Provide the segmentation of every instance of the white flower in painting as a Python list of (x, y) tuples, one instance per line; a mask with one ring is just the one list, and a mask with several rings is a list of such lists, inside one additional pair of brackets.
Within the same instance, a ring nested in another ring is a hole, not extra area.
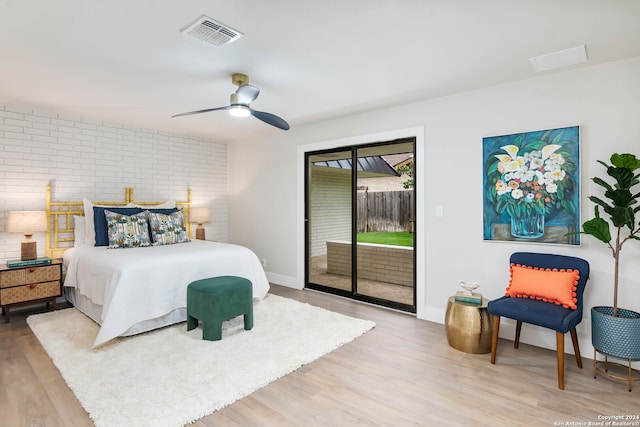
[(533, 181), (536, 175), (536, 171), (532, 170), (528, 170), (521, 173), (521, 181), (524, 182), (528, 182)]
[(547, 144), (549, 145), (545, 145), (542, 149), (542, 160), (545, 160), (551, 156), (554, 152), (560, 148), (561, 148), (561, 145), (553, 144)]
[(563, 180), (566, 175), (566, 173), (564, 170), (558, 169), (559, 170), (555, 170), (545, 173), (545, 175), (550, 182), (561, 181)]
[(495, 159), (496, 158), (502, 163), (506, 164), (512, 161), (513, 159), (508, 155), (502, 154), (494, 155)]
[(521, 180), (522, 178), (522, 171), (518, 170), (515, 171), (510, 174), (511, 177), (510, 180)]
[(500, 148), (508, 153), (508, 155), (500, 154), (494, 155), (501, 163), (499, 167), (502, 170), (506, 172), (512, 172), (520, 169), (526, 164), (525, 159), (521, 156), (517, 155), (519, 148), (514, 145), (507, 145)]
[(500, 147), (500, 148), (508, 153), (511, 158), (515, 160), (517, 156), (518, 150), (519, 152), (519, 147), (518, 147), (514, 145), (507, 145)]
[(511, 196), (515, 199), (521, 199), (524, 195), (522, 190), (518, 188), (519, 189), (515, 189), (511, 192)]
[(523, 157), (519, 157), (509, 162), (504, 165), (505, 167), (505, 171), (511, 172), (520, 170), (525, 164)]
[(561, 166), (565, 164), (565, 158), (561, 154), (555, 153), (550, 156), (550, 159), (557, 163), (557, 164)]
[(533, 193), (529, 193), (526, 195), (526, 199), (529, 201), (533, 201), (535, 199), (535, 195)]
[(548, 193), (557, 193), (558, 188), (557, 184), (553, 183), (549, 183), (546, 185), (546, 189)]
[(547, 160), (545, 163), (544, 169), (547, 171), (553, 171), (560, 170), (561, 168), (561, 166), (556, 162), (552, 160)]
[(532, 157), (532, 158), (530, 162), (529, 168), (532, 170), (538, 169), (538, 168), (542, 167), (544, 163), (541, 158), (537, 157)]

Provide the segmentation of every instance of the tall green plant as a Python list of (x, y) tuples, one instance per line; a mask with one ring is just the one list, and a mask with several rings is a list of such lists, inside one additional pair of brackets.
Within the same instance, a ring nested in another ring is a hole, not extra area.
[[(610, 248), (615, 262), (614, 271), (614, 283), (613, 316), (617, 316), (619, 271), (620, 254), (623, 244), (630, 240), (640, 240), (640, 222), (636, 224), (636, 215), (640, 210), (638, 203), (640, 192), (634, 193), (634, 187), (640, 183), (640, 173), (634, 172), (640, 168), (640, 160), (634, 154), (612, 154), (610, 159), (611, 165), (601, 161), (597, 161), (606, 168), (607, 175), (615, 180), (613, 185), (601, 178), (595, 177), (591, 180), (605, 189), (605, 199), (590, 195), (588, 199), (595, 203), (595, 217), (583, 223), (582, 229), (578, 234), (588, 234), (605, 243)], [(600, 207), (608, 216), (609, 222), (600, 216)], [(614, 234), (612, 238), (610, 223), (613, 227)]]

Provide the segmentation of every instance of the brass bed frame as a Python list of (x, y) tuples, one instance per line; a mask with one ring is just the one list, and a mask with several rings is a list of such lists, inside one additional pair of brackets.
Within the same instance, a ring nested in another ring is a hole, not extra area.
[[(61, 258), (65, 250), (73, 247), (73, 243), (75, 239), (72, 224), (74, 215), (84, 216), (83, 201), (52, 201), (51, 196), (51, 184), (46, 185), (46, 211), (47, 223), (45, 255), (52, 258)], [(97, 201), (92, 203), (96, 205), (119, 206), (123, 207), (129, 204), (133, 203), (138, 205), (150, 207), (164, 203), (164, 201), (138, 201), (134, 200), (134, 189), (128, 186), (125, 190), (125, 201)], [(191, 208), (192, 198), (192, 194), (191, 189), (187, 189), (187, 201), (176, 201), (176, 207), (183, 212), (189, 237), (192, 238), (192, 227), (189, 221), (189, 213)]]

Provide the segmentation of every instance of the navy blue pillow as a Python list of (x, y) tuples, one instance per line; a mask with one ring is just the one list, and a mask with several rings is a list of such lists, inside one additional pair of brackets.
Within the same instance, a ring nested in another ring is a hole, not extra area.
[(107, 225), (106, 216), (105, 218), (104, 210), (108, 210), (112, 212), (128, 216), (143, 212), (143, 209), (139, 208), (111, 207), (103, 207), (93, 206), (94, 214), (94, 219), (95, 241), (96, 241), (95, 246), (108, 246), (109, 244)]

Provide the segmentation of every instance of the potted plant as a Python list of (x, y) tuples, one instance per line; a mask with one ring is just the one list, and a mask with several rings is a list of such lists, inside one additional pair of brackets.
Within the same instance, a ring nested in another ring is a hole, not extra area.
[[(623, 245), (632, 240), (640, 240), (640, 222), (636, 222), (636, 215), (640, 210), (640, 190), (636, 187), (640, 182), (640, 173), (635, 173), (640, 167), (640, 160), (633, 154), (616, 154), (610, 157), (611, 166), (603, 161), (597, 161), (606, 168), (607, 175), (614, 180), (613, 185), (601, 178), (595, 177), (591, 180), (605, 189), (604, 198), (593, 196), (588, 197), (595, 205), (595, 217), (583, 223), (581, 234), (588, 234), (605, 243), (611, 251), (614, 261), (614, 282), (613, 307), (597, 306), (591, 308), (592, 334), (592, 343), (596, 351), (602, 354), (628, 360), (629, 369), (629, 388), (631, 392), (631, 360), (640, 360), (640, 313), (630, 310), (618, 307), (618, 295), (620, 256)], [(608, 221), (600, 215), (600, 207), (608, 217)], [(610, 233), (613, 226), (613, 235)]]

